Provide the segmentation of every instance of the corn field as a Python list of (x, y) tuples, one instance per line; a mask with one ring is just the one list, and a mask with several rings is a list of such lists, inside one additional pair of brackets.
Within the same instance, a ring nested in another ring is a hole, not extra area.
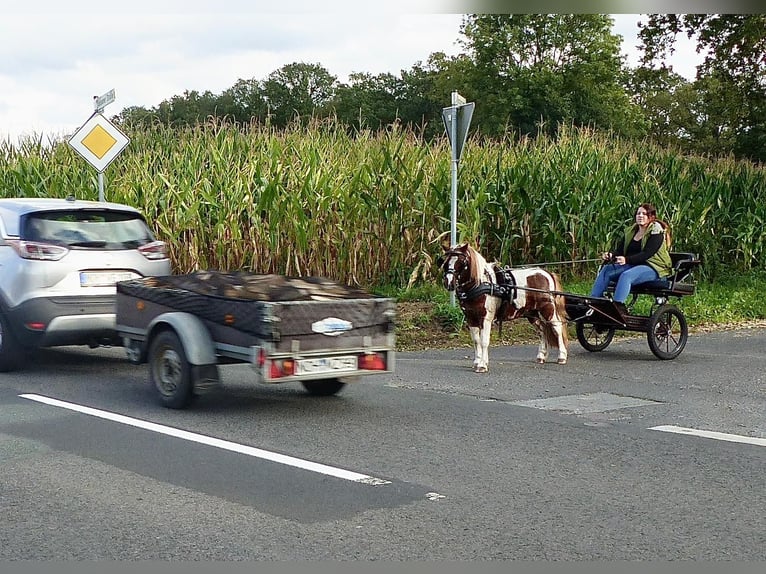
[[(135, 206), (143, 211), (159, 238), (168, 243), (176, 274), (198, 269), (243, 270), (291, 275), (319, 275), (366, 288), (436, 280), (435, 260), (450, 232), (450, 147), (446, 137), (429, 144), (412, 132), (393, 125), (388, 131), (351, 133), (331, 121), (278, 131), (263, 125), (237, 126), (214, 121), (181, 131), (161, 126), (128, 134), (132, 142), (105, 171), (105, 199)], [(556, 140), (545, 137), (501, 142), (469, 137), (458, 168), (458, 238), (476, 243), (488, 259), (514, 265), (592, 259), (607, 248), (616, 233), (632, 221), (636, 205), (647, 201), (656, 204), (659, 217), (671, 225), (674, 250), (697, 252), (703, 259), (703, 275), (710, 280), (730, 270), (763, 269), (766, 246), (766, 171), (762, 166), (726, 159), (691, 157), (645, 143), (623, 141), (609, 134), (564, 126)], [(30, 138), (17, 145), (0, 141), (0, 196), (44, 196), (98, 199), (97, 173), (65, 143)]]

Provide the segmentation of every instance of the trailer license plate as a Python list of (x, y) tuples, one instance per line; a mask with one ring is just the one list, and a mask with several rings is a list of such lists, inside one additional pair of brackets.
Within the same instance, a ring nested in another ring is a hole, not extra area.
[(354, 356), (341, 356), (337, 357), (316, 358), (302, 359), (297, 361), (297, 371), (298, 375), (336, 372), (353, 371), (357, 369), (357, 358)]

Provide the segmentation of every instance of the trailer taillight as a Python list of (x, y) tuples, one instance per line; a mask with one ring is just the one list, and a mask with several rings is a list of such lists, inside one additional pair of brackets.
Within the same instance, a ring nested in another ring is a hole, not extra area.
[(384, 355), (380, 353), (368, 353), (359, 356), (358, 365), (359, 370), (386, 370), (386, 359)]
[(275, 379), (293, 375), (295, 374), (295, 360), (287, 358), (289, 359), (276, 359), (271, 361), (269, 369), (270, 377), (271, 379)]

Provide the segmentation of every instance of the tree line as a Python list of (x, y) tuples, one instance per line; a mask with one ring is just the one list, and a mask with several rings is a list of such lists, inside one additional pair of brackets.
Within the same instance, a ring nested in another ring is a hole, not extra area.
[[(620, 51), (621, 38), (612, 32), (613, 18), (602, 14), (467, 14), (461, 23), (460, 54), (451, 57), (437, 51), (399, 75), (356, 72), (342, 83), (319, 63), (292, 62), (262, 78), (241, 79), (220, 94), (190, 90), (172, 97), (149, 109), (140, 106), (126, 108), (113, 120), (136, 128), (159, 123), (173, 127), (185, 127), (214, 118), (245, 126), (254, 123), (280, 128), (330, 117), (353, 132), (382, 129), (400, 123), (429, 139), (445, 134), (441, 116), (453, 90), (477, 103), (472, 122), (472, 132), (488, 139), (554, 135), (562, 124), (603, 130), (631, 140), (649, 140), (693, 154), (717, 157), (722, 155), (759, 162), (766, 162), (766, 14), (651, 14), (638, 24), (642, 60), (636, 68), (628, 67)], [(686, 80), (664, 63), (680, 33), (696, 40), (698, 51), (706, 54), (694, 80)]]

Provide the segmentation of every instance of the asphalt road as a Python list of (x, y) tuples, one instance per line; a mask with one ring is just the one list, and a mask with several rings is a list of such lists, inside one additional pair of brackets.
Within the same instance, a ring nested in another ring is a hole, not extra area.
[(299, 385), (254, 386), (248, 365), (221, 366), (224, 388), (182, 412), (160, 407), (148, 383), (146, 367), (129, 365), (122, 350), (72, 348), (42, 352), (25, 370), (0, 376), (0, 560), (654, 560), (766, 560), (766, 329), (691, 336), (684, 352), (675, 361), (656, 360), (641, 336), (614, 342), (604, 353), (588, 353), (573, 341), (568, 365), (536, 365), (532, 346), (491, 347), (489, 374), (473, 374), (467, 349), (397, 354), (396, 373), (351, 384), (335, 397), (309, 397)]

